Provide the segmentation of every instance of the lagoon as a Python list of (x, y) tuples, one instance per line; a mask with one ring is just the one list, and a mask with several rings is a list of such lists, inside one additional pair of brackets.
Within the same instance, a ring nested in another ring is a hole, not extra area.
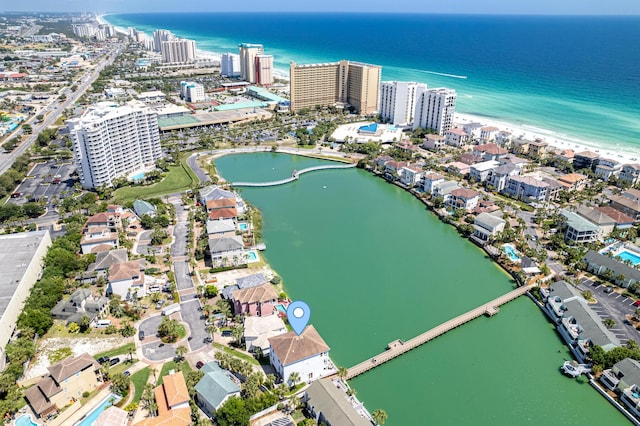
[[(282, 277), (285, 288), (293, 300), (304, 300), (312, 308), (311, 321), (331, 348), (330, 355), (337, 365), (349, 367), (384, 350), (387, 343), (399, 338), (406, 340), (434, 326), (511, 290), (514, 286), (512, 280), (479, 249), (436, 218), (416, 199), (404, 191), (360, 169), (322, 171), (301, 176), (299, 180), (279, 187), (241, 189), (243, 197), (262, 211), (263, 219), (263, 237), (268, 248), (263, 254), (268, 262)], [(489, 318), (480, 318), (351, 381), (368, 410), (385, 409), (390, 416), (385, 425), (464, 424), (626, 424), (627, 420), (585, 382), (568, 379), (560, 374), (559, 368), (570, 354), (542, 312), (525, 296), (501, 308), (499, 315)], [(228, 181), (271, 181), (276, 170), (286, 176), (293, 170), (320, 164), (324, 161), (273, 153), (229, 155), (216, 160), (217, 171)]]

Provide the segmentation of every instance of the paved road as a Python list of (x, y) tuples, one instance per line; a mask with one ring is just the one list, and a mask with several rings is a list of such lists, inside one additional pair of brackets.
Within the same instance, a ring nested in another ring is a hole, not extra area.
[(583, 278), (577, 287), (582, 291), (586, 290), (591, 291), (598, 303), (589, 305), (600, 317), (603, 320), (607, 318), (612, 318), (616, 324), (611, 330), (621, 341), (624, 345), (630, 339), (640, 341), (640, 332), (630, 325), (626, 324), (626, 315), (634, 313), (637, 308), (632, 305), (636, 300), (628, 298), (617, 292), (613, 292), (608, 294), (603, 291), (608, 287), (604, 285), (597, 285), (591, 280)]
[(143, 356), (147, 359), (154, 361), (160, 361), (170, 359), (176, 356), (175, 348), (175, 344), (164, 344), (159, 340), (142, 346)]
[(162, 317), (161, 315), (157, 315), (148, 318), (142, 321), (139, 326), (139, 330), (144, 332), (145, 336), (145, 341), (150, 340), (156, 336), (158, 329), (159, 324), (161, 323)]
[(148, 247), (150, 246), (151, 242), (151, 235), (153, 231), (152, 230), (148, 230), (141, 233), (136, 247), (136, 251), (138, 254), (145, 255), (149, 254)]
[(174, 262), (174, 272), (176, 280), (177, 288), (179, 290), (184, 290), (189, 289), (194, 287), (189, 271), (189, 266), (188, 261), (184, 260), (185, 261), (178, 261)]
[(207, 345), (206, 341), (204, 340), (211, 336), (205, 330), (206, 326), (204, 317), (200, 309), (200, 304), (198, 299), (189, 299), (181, 304), (181, 312), (182, 320), (188, 324), (191, 332), (190, 335), (191, 340), (187, 341), (192, 352), (195, 351)]
[(207, 173), (198, 165), (196, 159), (201, 154), (194, 154), (187, 158), (187, 163), (194, 172), (198, 178), (200, 182), (210, 182), (211, 180)]
[(174, 239), (173, 243), (171, 247), (171, 256), (176, 257), (181, 256), (185, 256), (187, 252), (186, 246), (187, 240), (187, 222), (178, 222), (174, 227), (173, 233)]
[(66, 100), (61, 103), (56, 99), (48, 106), (41, 111), (40, 114), (46, 116), (41, 124), (33, 124), (33, 118), (27, 121), (32, 125), (33, 131), (13, 152), (5, 154), (0, 154), (0, 175), (9, 169), (17, 157), (23, 154), (35, 141), (40, 131), (53, 124), (58, 118), (63, 110), (68, 107), (74, 105), (77, 100), (81, 97), (89, 86), (96, 80), (100, 73), (106, 66), (110, 65), (122, 50), (122, 46), (118, 45), (113, 48), (110, 52), (106, 54), (100, 62), (83, 76), (81, 81), (74, 82), (79, 87), (76, 91), (68, 95)]

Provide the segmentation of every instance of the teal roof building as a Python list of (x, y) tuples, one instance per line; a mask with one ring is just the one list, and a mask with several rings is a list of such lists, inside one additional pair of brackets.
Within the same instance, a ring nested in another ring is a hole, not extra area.
[(203, 366), (201, 370), (204, 374), (203, 378), (195, 385), (196, 395), (196, 400), (201, 409), (209, 416), (212, 417), (213, 412), (222, 406), (226, 400), (232, 396), (240, 396), (240, 388), (235, 378), (228, 371), (221, 368), (217, 362), (209, 362)]

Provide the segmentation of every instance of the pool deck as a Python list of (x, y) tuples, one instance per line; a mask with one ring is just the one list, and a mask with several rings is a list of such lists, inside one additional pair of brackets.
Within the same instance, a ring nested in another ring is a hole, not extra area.
[(66, 420), (65, 424), (74, 425), (88, 415), (92, 411), (96, 408), (112, 393), (109, 385), (104, 388), (97, 395), (90, 400), (84, 405), (76, 412)]

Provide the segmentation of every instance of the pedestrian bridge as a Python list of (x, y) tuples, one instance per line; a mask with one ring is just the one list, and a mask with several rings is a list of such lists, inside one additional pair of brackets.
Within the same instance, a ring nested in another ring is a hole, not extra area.
[(530, 284), (513, 290), (506, 294), (437, 326), (407, 341), (396, 340), (388, 344), (387, 350), (364, 361), (348, 369), (347, 375), (346, 379), (351, 379), (372, 369), (382, 364), (438, 337), (455, 328), (483, 315), (492, 316), (499, 312), (499, 307), (511, 301), (524, 294), (536, 285)]
[(335, 169), (342, 169), (353, 168), (358, 165), (354, 163), (350, 163), (348, 164), (337, 164), (316, 166), (303, 169), (299, 170), (293, 170), (291, 177), (284, 179), (275, 181), (265, 182), (236, 182), (230, 183), (231, 186), (238, 187), (265, 187), (276, 186), (285, 184), (289, 183), (298, 179), (300, 175), (311, 172), (320, 170)]

